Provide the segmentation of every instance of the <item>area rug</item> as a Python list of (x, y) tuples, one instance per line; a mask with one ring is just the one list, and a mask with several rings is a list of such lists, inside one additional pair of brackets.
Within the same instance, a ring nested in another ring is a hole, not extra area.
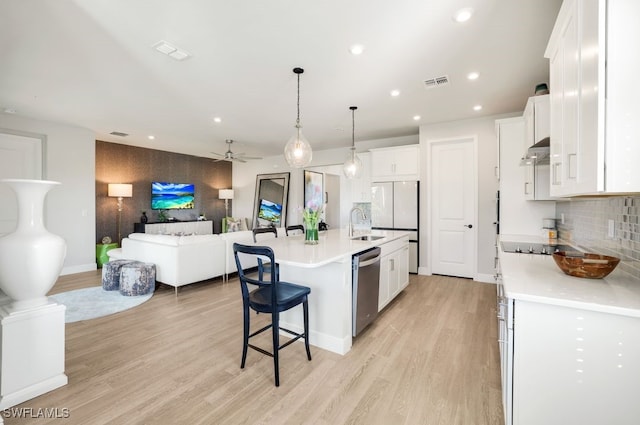
[(153, 293), (137, 296), (123, 296), (117, 291), (104, 291), (101, 286), (74, 290), (49, 296), (58, 303), (66, 306), (66, 311), (65, 322), (70, 323), (79, 321), (92, 319), (116, 313), (135, 307), (145, 302), (151, 298)]

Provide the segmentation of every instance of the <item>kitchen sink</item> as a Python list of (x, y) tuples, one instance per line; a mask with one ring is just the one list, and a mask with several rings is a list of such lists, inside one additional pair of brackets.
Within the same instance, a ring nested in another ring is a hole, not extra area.
[(362, 235), (360, 236), (352, 237), (351, 240), (352, 240), (373, 241), (381, 239), (385, 237), (386, 236), (372, 235)]

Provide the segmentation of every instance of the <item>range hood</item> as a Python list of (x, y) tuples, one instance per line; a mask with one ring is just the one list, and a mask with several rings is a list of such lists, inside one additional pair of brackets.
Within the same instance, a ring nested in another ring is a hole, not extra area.
[(544, 138), (527, 149), (525, 156), (521, 160), (520, 165), (528, 165), (532, 164), (537, 165), (546, 165), (550, 163), (550, 137)]

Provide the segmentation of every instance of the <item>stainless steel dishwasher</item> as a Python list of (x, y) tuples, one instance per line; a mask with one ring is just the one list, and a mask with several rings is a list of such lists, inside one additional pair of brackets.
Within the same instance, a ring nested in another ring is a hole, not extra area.
[(378, 313), (380, 262), (381, 249), (376, 247), (353, 255), (352, 260), (352, 287), (353, 293), (352, 300), (353, 304), (352, 313), (352, 336), (356, 336), (377, 317)]

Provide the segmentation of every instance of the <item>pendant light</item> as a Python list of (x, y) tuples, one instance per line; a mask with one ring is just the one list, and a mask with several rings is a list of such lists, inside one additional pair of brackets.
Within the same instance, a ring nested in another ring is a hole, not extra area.
[(309, 164), (312, 159), (312, 150), (310, 145), (302, 133), (300, 122), (300, 75), (305, 71), (301, 68), (296, 67), (292, 70), (297, 76), (298, 83), (297, 96), (297, 107), (296, 132), (289, 140), (284, 149), (285, 158), (290, 167), (301, 168)]
[(352, 111), (352, 145), (349, 153), (343, 166), (343, 173), (348, 179), (359, 178), (361, 174), (362, 168), (362, 164), (360, 158), (356, 155), (355, 148), (355, 121), (354, 114), (357, 107), (352, 105), (349, 109)]

